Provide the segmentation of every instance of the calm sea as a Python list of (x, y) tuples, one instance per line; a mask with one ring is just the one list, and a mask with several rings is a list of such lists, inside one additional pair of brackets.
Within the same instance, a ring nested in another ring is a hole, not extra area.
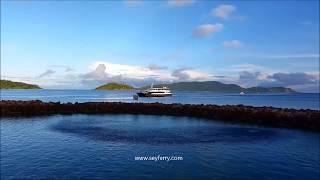
[[(39, 179), (43, 178), (68, 179), (78, 179), (82, 178), (97, 179), (168, 179), (209, 179), (320, 179), (320, 134), (316, 132), (310, 132), (277, 128), (271, 128), (223, 123), (196, 118), (182, 117), (135, 115), (56, 115), (52, 116), (23, 118), (1, 118), (1, 179)], [(188, 103), (241, 104), (261, 106), (269, 106), (317, 109), (319, 94), (271, 94), (253, 95), (217, 94), (205, 92), (179, 92), (168, 98), (139, 98), (141, 102)], [(1, 91), (1, 99), (20, 99), (24, 100), (37, 99), (48, 101), (74, 102), (97, 101), (117, 101), (132, 102), (132, 96), (135, 92), (123, 91), (65, 91), (43, 90), (22, 90), (18, 91)], [(156, 160), (157, 157), (179, 158), (179, 160)], [(153, 160), (136, 160), (137, 157), (149, 158)]]
[[(247, 94), (243, 95), (237, 94), (230, 94), (206, 92), (173, 92), (173, 97), (151, 98), (139, 98), (138, 102), (150, 102), (173, 103), (196, 104), (211, 104), (224, 105), (229, 104), (231, 105), (240, 104), (256, 106), (270, 106), (286, 108), (307, 109), (320, 109), (319, 100), (319, 93), (302, 93), (280, 94)], [(86, 90), (1, 90), (1, 99), (4, 100), (32, 100), (36, 99), (44, 101), (61, 102), (86, 102), (90, 101), (121, 102), (133, 102), (133, 96), (138, 91), (108, 91)]]
[[(320, 173), (320, 155), (319, 133), (301, 131), (226, 124), (184, 117), (131, 115), (74, 115), (70, 116), (56, 116), (32, 118), (1, 119), (1, 179), (19, 178), (46, 178), (67, 179), (90, 178), (112, 179), (125, 178), (134, 179), (151, 178), (161, 179), (170, 178), (174, 179), (197, 178), (228, 179), (232, 178), (247, 179), (319, 179)], [(135, 160), (135, 157), (168, 156), (182, 157), (184, 160), (174, 161), (147, 161)]]

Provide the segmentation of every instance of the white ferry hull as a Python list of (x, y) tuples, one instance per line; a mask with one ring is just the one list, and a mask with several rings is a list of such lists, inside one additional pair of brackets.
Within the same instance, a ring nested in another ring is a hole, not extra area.
[(172, 94), (169, 88), (165, 87), (159, 88), (153, 88), (153, 84), (152, 83), (151, 88), (148, 89), (140, 92), (136, 94), (140, 97), (163, 97), (172, 96)]
[(172, 96), (171, 92), (170, 94), (156, 93), (144, 93), (140, 92), (136, 94), (140, 97), (163, 97)]

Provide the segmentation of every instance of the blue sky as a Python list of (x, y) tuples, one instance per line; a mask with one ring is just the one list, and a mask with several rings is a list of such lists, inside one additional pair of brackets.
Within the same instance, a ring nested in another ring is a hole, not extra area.
[(137, 86), (148, 84), (153, 81), (160, 82), (195, 81), (215, 80), (227, 83), (236, 83), (243, 86), (287, 86), (303, 92), (318, 92), (319, 78), (319, 1), (215, 1), (193, 0), (151, 1), (128, 0), (121, 1), (1, 1), (1, 78), (34, 83), (46, 88), (67, 89), (89, 89), (106, 82), (122, 82)]

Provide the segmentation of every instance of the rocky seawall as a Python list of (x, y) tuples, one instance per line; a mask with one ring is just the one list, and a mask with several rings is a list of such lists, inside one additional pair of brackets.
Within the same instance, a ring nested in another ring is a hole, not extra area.
[(98, 102), (76, 103), (60, 103), (36, 101), (4, 101), (0, 101), (1, 117), (14, 117), (37, 116), (60, 114), (134, 114), (157, 115), (186, 116), (203, 118), (213, 120), (225, 121), (232, 123), (242, 123), (274, 127), (279, 127), (300, 129), (307, 130), (320, 131), (320, 111), (316, 110), (302, 110), (267, 107), (256, 107), (240, 105), (226, 105), (222, 106), (214, 105), (200, 105), (178, 104), (145, 103), (131, 103), (109, 102)]

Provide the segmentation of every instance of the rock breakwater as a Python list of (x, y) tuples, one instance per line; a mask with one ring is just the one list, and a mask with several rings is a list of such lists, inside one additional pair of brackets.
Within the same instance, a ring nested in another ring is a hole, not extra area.
[(156, 115), (185, 116), (204, 118), (207, 119), (224, 121), (234, 123), (242, 123), (275, 127), (293, 128), (298, 129), (320, 131), (320, 111), (314, 110), (302, 110), (269, 107), (256, 107), (240, 105), (225, 105), (221, 106), (215, 105), (201, 105), (179, 104), (144, 103), (131, 103), (109, 102), (97, 102), (75, 103), (45, 102), (36, 100), (34, 101), (20, 101), (2, 100), (0, 103), (1, 117), (41, 116), (43, 115), (66, 114), (133, 114)]

